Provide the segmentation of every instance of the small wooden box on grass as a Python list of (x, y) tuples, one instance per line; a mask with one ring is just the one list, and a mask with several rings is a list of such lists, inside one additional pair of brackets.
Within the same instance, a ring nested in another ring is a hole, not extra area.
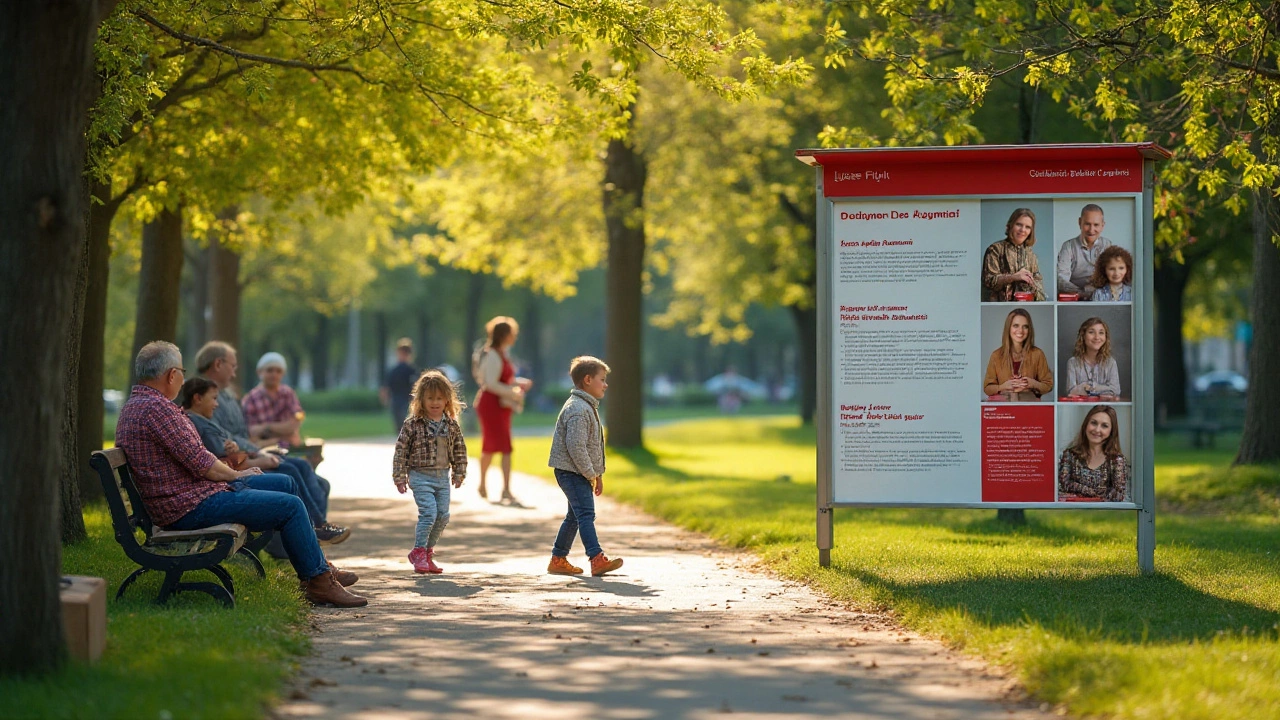
[(106, 641), (106, 600), (107, 582), (102, 578), (82, 576), (64, 576), (60, 594), (64, 629), (68, 650), (71, 656), (80, 661), (95, 662), (102, 656)]

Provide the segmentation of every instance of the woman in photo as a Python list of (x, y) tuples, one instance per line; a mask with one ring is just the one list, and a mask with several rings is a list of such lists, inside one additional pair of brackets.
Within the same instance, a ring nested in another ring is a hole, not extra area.
[(1090, 284), (1097, 288), (1088, 299), (1094, 302), (1132, 302), (1132, 282), (1133, 260), (1132, 255), (1124, 248), (1114, 245), (1105, 249), (1098, 258)]
[(1004, 324), (1001, 347), (991, 352), (984, 383), (984, 389), (989, 398), (1013, 401), (1038, 401), (1042, 395), (1051, 391), (1053, 387), (1053, 377), (1044, 353), (1035, 346), (1033, 325), (1030, 315), (1025, 309), (1017, 308), (1008, 314)]
[(1079, 328), (1073, 354), (1067, 365), (1067, 396), (1072, 397), (1089, 397), (1109, 401), (1117, 400), (1121, 393), (1118, 366), (1111, 352), (1109, 326), (1099, 317), (1089, 317)]
[(1116, 411), (1110, 406), (1096, 405), (1089, 410), (1076, 438), (1061, 456), (1058, 475), (1059, 500), (1083, 499), (1112, 502), (1126, 501), (1128, 467), (1118, 437), (1118, 421)]
[(1006, 237), (990, 245), (986, 250), (983, 263), (983, 302), (1042, 301), (1046, 299), (1037, 258), (1032, 249), (1035, 243), (1035, 214), (1028, 208), (1018, 208), (1013, 211), (1006, 226)]

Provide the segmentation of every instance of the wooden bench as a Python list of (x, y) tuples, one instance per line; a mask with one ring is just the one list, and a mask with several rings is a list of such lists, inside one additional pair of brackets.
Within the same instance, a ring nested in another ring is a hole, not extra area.
[[(261, 577), (265, 577), (265, 570), (256, 554), (271, 540), (272, 532), (251, 533), (241, 524), (224, 524), (188, 531), (169, 531), (154, 525), (146, 511), (122, 449), (112, 448), (92, 453), (90, 463), (99, 476), (111, 515), (115, 538), (130, 559), (140, 566), (122, 582), (116, 595), (118, 600), (137, 578), (151, 570), (165, 573), (156, 604), (165, 604), (173, 594), (184, 591), (204, 592), (229, 608), (234, 607), (234, 585), (230, 575), (220, 563), (232, 557), (245, 557)], [(208, 569), (220, 582), (182, 582), (184, 573)]]

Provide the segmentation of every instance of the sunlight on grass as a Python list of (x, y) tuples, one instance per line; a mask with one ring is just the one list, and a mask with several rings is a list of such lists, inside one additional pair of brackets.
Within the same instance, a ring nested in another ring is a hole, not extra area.
[[(610, 454), (607, 493), (733, 546), (752, 549), (783, 575), (804, 581), (856, 606), (890, 610), (907, 626), (1014, 669), (1026, 687), (1040, 699), (1079, 713), (1120, 717), (1247, 718), (1280, 716), (1280, 522), (1272, 502), (1280, 492), (1280, 470), (1273, 468), (1228, 469), (1230, 450), (1189, 450), (1163, 438), (1157, 445), (1157, 494), (1189, 511), (1157, 513), (1157, 575), (1137, 575), (1133, 514), (1078, 511), (1031, 511), (1027, 527), (1010, 528), (995, 521), (992, 511), (942, 510), (837, 510), (833, 568), (821, 569), (815, 560), (814, 433), (791, 418), (692, 420), (647, 431), (647, 451)], [(545, 476), (548, 439), (516, 439), (516, 467)]]

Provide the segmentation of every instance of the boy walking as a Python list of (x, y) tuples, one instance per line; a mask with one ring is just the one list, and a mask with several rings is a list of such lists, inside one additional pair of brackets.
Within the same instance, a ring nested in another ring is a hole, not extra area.
[(589, 560), (592, 576), (601, 576), (623, 566), (622, 558), (609, 559), (602, 551), (596, 534), (594, 498), (602, 493), (605, 468), (604, 439), (598, 408), (608, 386), (606, 378), (610, 370), (604, 362), (591, 356), (580, 356), (571, 361), (570, 375), (575, 387), (558, 415), (548, 466), (554, 469), (557, 482), (568, 499), (568, 511), (557, 535), (548, 569), (550, 574), (573, 575), (582, 574), (583, 570), (570, 564), (567, 558), (575, 536), (580, 535)]

